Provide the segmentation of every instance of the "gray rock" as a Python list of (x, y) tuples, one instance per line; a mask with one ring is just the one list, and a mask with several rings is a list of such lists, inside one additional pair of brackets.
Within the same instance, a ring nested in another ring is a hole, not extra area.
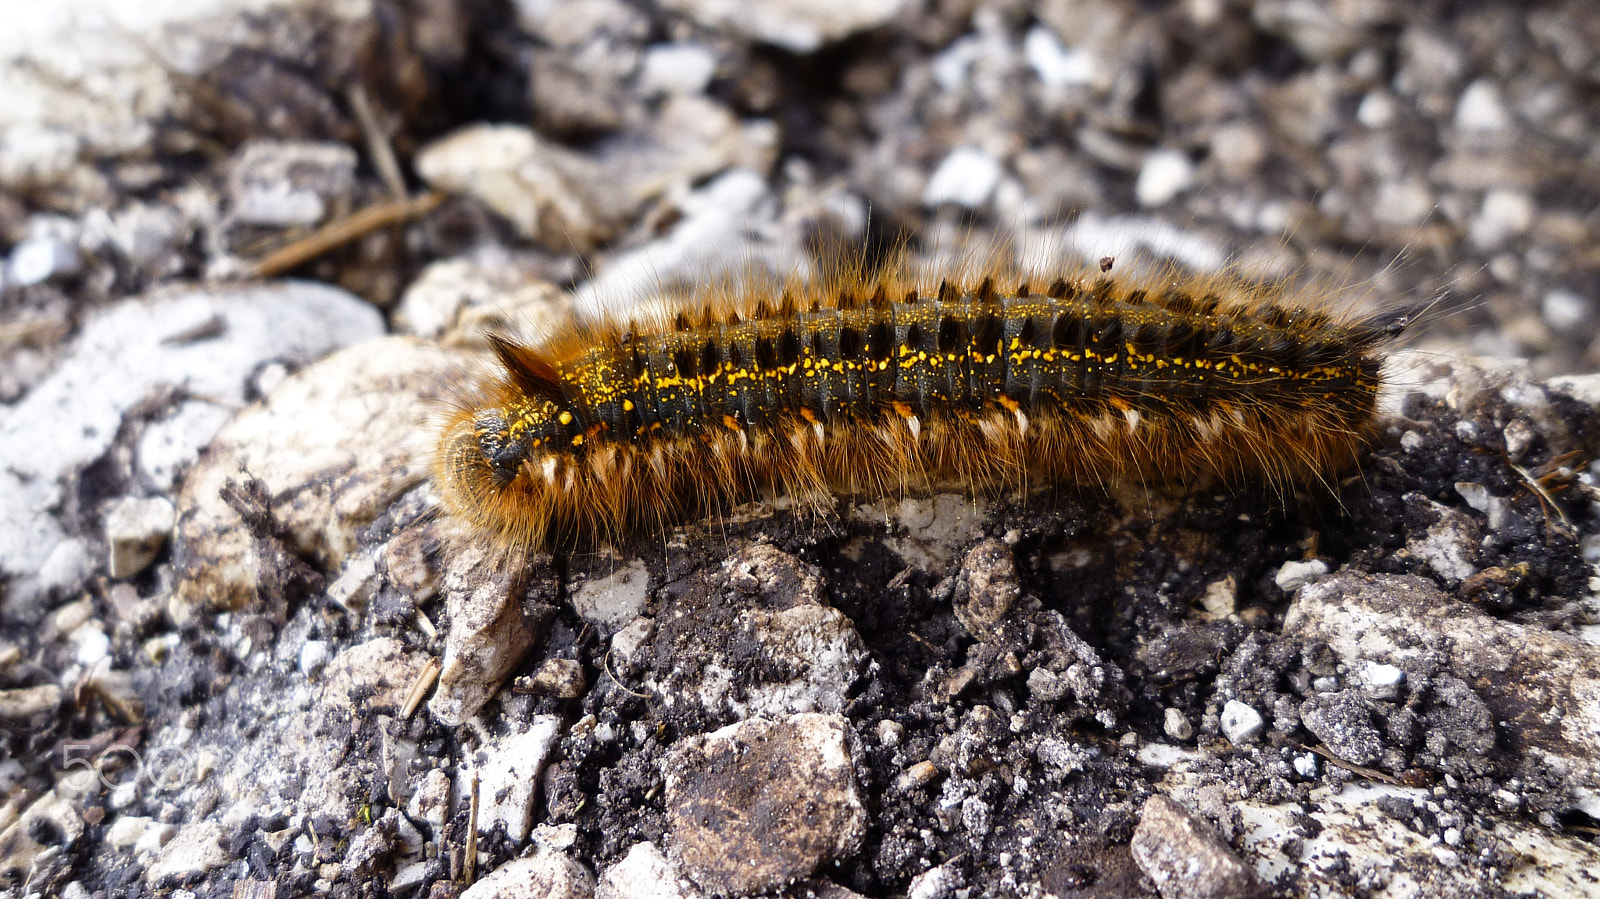
[(1382, 737), (1372, 722), (1371, 714), (1358, 692), (1346, 690), (1335, 693), (1314, 695), (1301, 704), (1299, 712), (1302, 723), (1337, 756), (1356, 765), (1370, 765), (1378, 759), (1384, 748)]
[(321, 700), (324, 706), (352, 715), (394, 714), (401, 709), (411, 688), (427, 663), (427, 654), (406, 646), (395, 637), (379, 637), (343, 650), (326, 666)]
[(646, 606), (650, 593), (650, 578), (643, 560), (635, 560), (604, 577), (580, 584), (571, 591), (570, 601), (574, 610), (585, 619), (615, 630), (638, 616)]
[(145, 881), (155, 888), (179, 885), (198, 879), (205, 874), (226, 864), (233, 858), (233, 854), (223, 845), (224, 834), (220, 824), (205, 819), (185, 825), (166, 845), (145, 873)]
[(29, 724), (49, 718), (59, 706), (63, 695), (60, 687), (52, 683), (36, 686), (0, 690), (0, 720), (19, 729), (31, 729)]
[(587, 251), (615, 234), (626, 210), (613, 202), (604, 187), (611, 178), (593, 158), (546, 141), (529, 128), (515, 125), (474, 125), (453, 133), (421, 149), (416, 159), (417, 170), (434, 188), (471, 195), (512, 223), (520, 233), (553, 249)]
[(771, 890), (812, 874), (827, 864), (847, 858), (859, 848), (866, 831), (866, 814), (854, 776), (848, 744), (849, 723), (841, 716), (801, 714), (778, 721), (751, 719), (675, 745), (665, 764), (669, 851), (698, 885), (714, 896), (738, 895)]
[(351, 197), (355, 188), (355, 170), (359, 158), (352, 148), (342, 143), (254, 139), (245, 143), (234, 155), (227, 180), (232, 216), (242, 223), (280, 228), (314, 225), (324, 218), (331, 204)]
[(481, 331), (496, 328), (518, 331), (534, 339), (550, 334), (570, 316), (570, 297), (554, 285), (523, 270), (508, 259), (452, 258), (431, 263), (405, 288), (394, 317), (397, 332), (427, 338), (435, 338), (457, 329), (468, 339), (481, 339)]
[(380, 580), (375, 559), (364, 554), (350, 558), (346, 563), (342, 572), (327, 588), (327, 597), (348, 610), (359, 612), (365, 609), (376, 590)]
[(572, 659), (552, 658), (546, 660), (533, 675), (517, 679), (515, 686), (516, 692), (568, 699), (573, 699), (583, 695), (586, 684), (582, 663)]
[(458, 551), (452, 554), (442, 584), (451, 623), (438, 685), (428, 709), (448, 726), (460, 726), (497, 692), (505, 679), (528, 652), (542, 632), (545, 621), (526, 614), (520, 600), (521, 566), (509, 564), (504, 555), (480, 542), (458, 544)]
[(1459, 583), (1477, 572), (1478, 547), (1482, 537), (1480, 530), (1470, 516), (1419, 496), (1407, 496), (1408, 502), (1427, 506), (1437, 517), (1437, 522), (1428, 528), (1423, 536), (1408, 542), (1406, 550), (1426, 562), (1433, 571), (1448, 583)]
[(1443, 687), (1442, 699), (1462, 710), (1451, 724), (1457, 735), (1449, 738), (1470, 756), (1493, 745), (1495, 721), (1519, 749), (1508, 760), (1529, 782), (1555, 784), (1563, 800), (1594, 816), (1600, 812), (1600, 710), (1590, 698), (1600, 694), (1600, 646), (1564, 634), (1496, 619), (1440, 591), (1432, 582), (1418, 578), (1344, 572), (1303, 588), (1284, 620), (1287, 635), (1327, 643), (1348, 666), (1369, 660), (1401, 667), (1428, 665), (1458, 680), (1483, 702), (1482, 712), (1456, 687)]
[(574, 292), (574, 306), (584, 315), (606, 310), (624, 312), (673, 285), (697, 283), (716, 273), (728, 271), (731, 255), (735, 264), (772, 273), (774, 278), (807, 269), (803, 255), (778, 242), (752, 242), (749, 236), (775, 229), (776, 203), (765, 181), (755, 172), (735, 168), (682, 197), (676, 204), (683, 217), (664, 237), (613, 256), (606, 267)]
[[(180, 620), (206, 610), (245, 608), (278, 590), (276, 570), (265, 563), (278, 554), (293, 562), (312, 558), (324, 572), (338, 571), (359, 545), (358, 532), (386, 510), (428, 470), (426, 454), (399, 436), (413, 432), (429, 405), (428, 397), (439, 383), (461, 375), (458, 361), (442, 351), (405, 338), (392, 338), (349, 349), (293, 375), (275, 390), (266, 403), (244, 410), (217, 435), (203, 461), (186, 477), (178, 502), (179, 517), (172, 557), (180, 580), (170, 609)], [(248, 486), (240, 474), (247, 471), (264, 493), (253, 528), (246, 526), (237, 497), (230, 503), (228, 489)]]
[(0, 517), (0, 567), (6, 575), (32, 575), (64, 535), (52, 512), (68, 475), (102, 456), (117, 437), (125, 413), (173, 387), (236, 408), (244, 404), (246, 376), (266, 358), (313, 358), (343, 345), (382, 333), (382, 318), (375, 309), (337, 288), (296, 281), (246, 286), (200, 289), (118, 304), (91, 316), (57, 367), (11, 410), (0, 426)]
[(1248, 865), (1203, 822), (1166, 796), (1158, 794), (1146, 801), (1130, 847), (1139, 868), (1154, 882), (1163, 899), (1243, 899), (1267, 895), (1268, 891)]
[(638, 130), (624, 132), (592, 153), (579, 153), (540, 137), (532, 129), (513, 125), (474, 125), (444, 137), (418, 152), (416, 169), (434, 188), (470, 195), (511, 222), (526, 237), (552, 250), (586, 252), (609, 241), (641, 206), (671, 189), (686, 191), (695, 180), (739, 165), (764, 173), (776, 158), (771, 123), (742, 123), (725, 107), (700, 95), (674, 95)]

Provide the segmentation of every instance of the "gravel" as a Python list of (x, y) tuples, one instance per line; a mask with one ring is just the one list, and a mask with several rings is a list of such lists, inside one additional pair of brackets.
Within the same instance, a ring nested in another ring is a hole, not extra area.
[[(1600, 324), (1596, 322), (1595, 18), (1583, 4), (1043, 3), (540, 0), (349, 4), (156, 0), (92, 28), (44, 3), (0, 41), (0, 544), (0, 890), (27, 896), (918, 896), (1594, 896), (1600, 802), (1599, 476)], [(486, 546), (440, 510), (428, 481), (431, 424), (486, 361), (485, 329), (543, 333), (567, 315), (625, 314), (658, 293), (830, 271), (841, 245), (932, 260), (996, 252), (1045, 271), (1110, 257), (1116, 271), (1152, 264), (1334, 285), (1340, 304), (1429, 307), (1417, 348), (1395, 352), (1378, 435), (1349, 480), (1293, 495), (1135, 484), (1001, 496), (851, 497), (818, 512), (777, 496), (635, 540), (525, 557)], [(277, 248), (392, 206), (407, 191), (432, 196), (426, 216), (385, 222), (274, 277), (253, 277)]]

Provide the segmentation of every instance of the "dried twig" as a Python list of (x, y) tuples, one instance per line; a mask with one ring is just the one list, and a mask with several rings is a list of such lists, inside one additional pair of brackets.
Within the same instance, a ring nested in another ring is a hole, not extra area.
[(309, 235), (263, 257), (246, 268), (245, 276), (251, 278), (271, 277), (283, 273), (342, 245), (380, 229), (425, 215), (443, 202), (445, 195), (438, 192), (430, 192), (414, 198), (379, 203), (332, 222)]

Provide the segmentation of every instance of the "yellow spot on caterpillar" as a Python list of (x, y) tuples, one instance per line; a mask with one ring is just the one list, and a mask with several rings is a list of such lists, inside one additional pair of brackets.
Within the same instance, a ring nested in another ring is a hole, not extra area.
[(562, 411), (558, 416), (559, 423), (563, 425), (569, 425), (573, 422), (573, 417), (571, 413), (567, 411)]

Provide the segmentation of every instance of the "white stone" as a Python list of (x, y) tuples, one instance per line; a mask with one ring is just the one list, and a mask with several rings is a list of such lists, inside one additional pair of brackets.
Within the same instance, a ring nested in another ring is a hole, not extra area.
[(1513, 238), (1527, 232), (1532, 226), (1536, 212), (1534, 198), (1524, 191), (1507, 188), (1496, 188), (1487, 192), (1477, 216), (1470, 226), (1469, 235), (1474, 243), (1481, 248), (1490, 249), (1501, 247)]
[[(508, 838), (520, 843), (527, 840), (531, 828), (534, 799), (545, 764), (561, 730), (560, 718), (541, 714), (528, 723), (527, 729), (495, 739), (473, 754), (472, 771), (477, 775), (479, 794), (478, 833), (487, 834), (497, 826), (503, 826)], [(472, 773), (457, 778), (456, 788), (458, 792), (470, 787)]]
[(44, 589), (68, 590), (78, 585), (91, 572), (91, 564), (86, 545), (80, 538), (63, 539), (53, 547), (39, 569), (39, 583)]
[(1379, 129), (1388, 127), (1395, 119), (1398, 113), (1396, 99), (1386, 91), (1375, 90), (1364, 96), (1357, 109), (1356, 116), (1358, 123), (1370, 129)]
[(426, 772), (421, 778), (408, 804), (407, 811), (413, 818), (426, 822), (436, 830), (443, 827), (449, 818), (451, 794), (451, 781), (449, 775), (442, 769), (434, 768)]
[(107, 843), (115, 849), (128, 849), (135, 845), (154, 821), (148, 817), (123, 815), (116, 818), (108, 828), (106, 834)]
[(1368, 660), (1364, 662), (1359, 670), (1359, 675), (1366, 693), (1374, 698), (1386, 700), (1393, 699), (1398, 695), (1400, 686), (1405, 682), (1405, 671), (1395, 666)]
[(1027, 34), (1023, 42), (1024, 57), (1030, 67), (1046, 87), (1057, 88), (1086, 86), (1092, 83), (1096, 75), (1095, 59), (1086, 52), (1067, 47), (1051, 29), (1043, 25), (1035, 25)]
[(1207, 585), (1200, 601), (1207, 614), (1215, 618), (1225, 618), (1235, 613), (1237, 605), (1237, 586), (1233, 576), (1228, 576)]
[(1318, 763), (1315, 755), (1308, 753), (1294, 757), (1293, 765), (1297, 773), (1303, 778), (1310, 779), (1316, 776), (1318, 768)]
[(1292, 560), (1282, 565), (1274, 578), (1275, 585), (1287, 593), (1292, 593), (1309, 581), (1327, 574), (1329, 569), (1326, 563), (1319, 559), (1303, 560)]
[(630, 664), (634, 655), (654, 633), (655, 619), (645, 616), (640, 616), (627, 624), (616, 632), (612, 639), (612, 651), (618, 663), (625, 666)]
[(964, 882), (959, 870), (951, 865), (941, 865), (927, 870), (912, 879), (908, 888), (907, 899), (953, 899)]
[(716, 57), (709, 47), (695, 43), (684, 42), (651, 45), (645, 52), (639, 77), (639, 87), (645, 95), (684, 94), (702, 93), (710, 82), (716, 68)]
[(1588, 299), (1574, 292), (1562, 289), (1555, 289), (1546, 293), (1541, 302), (1541, 315), (1547, 325), (1558, 331), (1568, 331), (1591, 319), (1592, 307)]
[(1434, 213), (1438, 201), (1426, 181), (1416, 177), (1400, 177), (1383, 180), (1380, 184), (1372, 212), (1375, 220), (1382, 224), (1395, 227), (1408, 228), (1420, 226)]
[(73, 645), (73, 662), (88, 668), (92, 667), (110, 654), (111, 640), (99, 624), (96, 622), (83, 625), (71, 633), (70, 640)]
[(681, 877), (669, 861), (653, 843), (647, 841), (635, 844), (623, 859), (612, 865), (603, 872), (597, 885), (595, 899), (697, 899), (704, 895), (688, 879)]
[(1176, 740), (1186, 741), (1193, 737), (1194, 731), (1193, 726), (1186, 715), (1178, 708), (1167, 708), (1164, 712), (1163, 730), (1166, 734)]
[(1220, 723), (1223, 734), (1236, 746), (1253, 741), (1263, 731), (1264, 721), (1260, 713), (1250, 706), (1238, 700), (1229, 700), (1223, 708), (1220, 719)]
[(1506, 106), (1499, 86), (1487, 78), (1472, 81), (1462, 93), (1457, 104), (1454, 117), (1454, 126), (1465, 131), (1492, 132), (1506, 130), (1512, 123), (1511, 116)]
[[(16, 188), (47, 185), (57, 181), (69, 173), (77, 162), (82, 148), (80, 137), (65, 130), (36, 121), (22, 121), (0, 128), (0, 185)], [(12, 13), (24, 9), (26, 5), (13, 8)]]
[(136, 202), (124, 207), (112, 218), (110, 236), (114, 246), (131, 261), (140, 266), (150, 266), (166, 262), (172, 250), (187, 234), (186, 223), (178, 210), (165, 204)]
[(300, 671), (309, 676), (314, 675), (324, 667), (332, 659), (332, 652), (327, 642), (318, 640), (308, 640), (302, 644), (298, 654), (297, 663)]
[(613, 257), (607, 267), (575, 290), (574, 303), (582, 315), (632, 311), (640, 303), (659, 295), (663, 286), (709, 277), (709, 273), (730, 273), (728, 257), (743, 249), (748, 255), (737, 260), (742, 266), (763, 267), (774, 273), (805, 271), (803, 255), (780, 251), (777, 255), (745, 238), (748, 231), (772, 228), (773, 198), (765, 181), (753, 171), (735, 168), (681, 199), (678, 205), (685, 217), (664, 237)]
[(38, 284), (59, 276), (67, 277), (77, 273), (81, 268), (81, 258), (74, 247), (53, 236), (26, 238), (14, 246), (8, 258), (8, 274), (10, 281), (20, 286), (28, 286)]
[(987, 203), (999, 182), (1002, 172), (1000, 162), (987, 152), (975, 147), (959, 147), (949, 153), (936, 169), (928, 181), (921, 198), (922, 205), (929, 208), (947, 204), (957, 205), (970, 209), (979, 209)]
[(1187, 155), (1180, 151), (1171, 149), (1162, 149), (1149, 153), (1141, 168), (1135, 184), (1135, 196), (1140, 206), (1155, 207), (1164, 205), (1195, 184), (1195, 167)]
[(349, 197), (354, 192), (354, 175), (358, 157), (353, 149), (343, 144), (327, 142), (254, 139), (242, 146), (232, 160), (228, 183), (232, 215), (242, 222), (268, 227), (312, 226), (324, 218), (329, 202)]
[[(1063, 232), (1056, 233), (1059, 240), (1042, 240), (1018, 253), (1019, 259), (1025, 266), (1031, 261), (1055, 259), (1064, 250), (1092, 263), (1106, 256), (1118, 259), (1144, 253), (1174, 260), (1196, 272), (1213, 272), (1222, 269), (1229, 259), (1226, 249), (1215, 241), (1151, 217), (1129, 216), (1102, 217), (1093, 213), (1085, 213)], [(1046, 277), (1046, 269), (1039, 269), (1038, 274)]]
[(1555, 376), (1549, 379), (1547, 386), (1580, 402), (1593, 406), (1600, 406), (1600, 373), (1588, 373), (1584, 374)]

